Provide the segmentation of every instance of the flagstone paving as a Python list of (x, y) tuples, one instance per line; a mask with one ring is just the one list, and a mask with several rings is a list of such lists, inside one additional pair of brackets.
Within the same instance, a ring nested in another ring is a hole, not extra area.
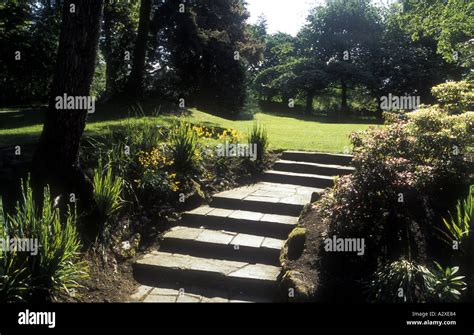
[(211, 203), (184, 213), (180, 222), (163, 235), (159, 250), (152, 251), (136, 261), (134, 265), (134, 277), (141, 285), (129, 300), (133, 302), (271, 302), (276, 298), (278, 279), (281, 270), (278, 261), (280, 252), (289, 233), (297, 224), (299, 215), (304, 206), (310, 202), (314, 192), (321, 193), (325, 187), (332, 186), (334, 176), (350, 173), (354, 169), (349, 166), (352, 156), (290, 151), (286, 151), (274, 166), (274, 170), (265, 172), (262, 182), (219, 193), (214, 196)]

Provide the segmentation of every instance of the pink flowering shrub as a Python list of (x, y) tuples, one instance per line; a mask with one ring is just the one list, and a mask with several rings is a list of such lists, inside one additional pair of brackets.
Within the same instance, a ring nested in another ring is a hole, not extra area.
[(351, 253), (332, 253), (321, 251), (321, 269), (326, 272), (326, 279), (335, 285), (361, 282), (368, 278), (379, 266), (405, 257), (425, 265), (435, 257), (443, 257), (437, 236), (435, 227), (442, 223), (441, 218), (468, 189), (469, 177), (469, 166), (464, 158), (467, 151), (473, 147), (474, 135), (474, 113), (466, 113), (458, 115), (450, 115), (432, 107), (426, 107), (416, 112), (407, 114), (402, 118), (393, 118), (386, 126), (352, 134), (351, 141), (354, 147), (353, 165), (356, 169), (353, 174), (339, 178), (332, 190), (326, 193), (318, 203), (318, 209), (327, 226), (326, 237), (351, 238), (361, 238), (365, 240), (366, 251), (363, 256), (357, 256)]

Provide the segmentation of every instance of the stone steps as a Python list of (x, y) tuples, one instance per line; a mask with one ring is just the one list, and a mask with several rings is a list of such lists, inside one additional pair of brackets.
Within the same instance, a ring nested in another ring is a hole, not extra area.
[(324, 190), (308, 187), (304, 187), (292, 184), (288, 184), (264, 182), (249, 186), (243, 187), (232, 190), (219, 193), (214, 196), (210, 206), (218, 208), (256, 212), (271, 214), (291, 216), (299, 216), (300, 212), (311, 196), (313, 192), (321, 192)]
[(198, 227), (216, 230), (222, 230), (281, 239), (285, 239), (297, 223), (299, 217), (293, 216), (270, 214), (239, 210), (229, 210), (207, 206), (201, 206), (201, 207), (183, 214), (180, 224), (192, 227)]
[(246, 262), (250, 262), (273, 265), (278, 265), (279, 261), (279, 253), (285, 241), (283, 240), (260, 236), (224, 231), (185, 227), (178, 226), (165, 233), (161, 244), (160, 251), (165, 251), (171, 253), (177, 253), (200, 257), (214, 257), (218, 259), (231, 260)]
[(264, 295), (270, 295), (274, 294), (277, 287), (277, 278), (280, 272), (280, 268), (275, 266), (217, 259), (196, 257), (187, 255), (153, 251), (135, 262), (134, 267), (134, 275), (141, 283), (151, 286), (159, 285), (164, 282), (172, 282), (183, 288), (189, 285), (204, 285), (208, 287), (223, 288), (230, 288), (235, 292), (242, 292), (259, 296)]
[(333, 186), (333, 176), (351, 173), (353, 168), (349, 166), (352, 156), (288, 151), (282, 154), (281, 160), (277, 161), (273, 170), (265, 172), (262, 182), (215, 194), (210, 204), (184, 213), (178, 225), (164, 234), (158, 251), (154, 251), (144, 256), (134, 263), (134, 276), (142, 285), (131, 301), (152, 302), (262, 302), (273, 301), (277, 291), (278, 277), (280, 273), (279, 254), (289, 233), (297, 223), (301, 210), (313, 197), (313, 193), (322, 193), (324, 188)]
[(142, 285), (131, 297), (131, 302), (158, 303), (168, 302), (171, 303), (226, 303), (245, 303), (258, 302), (265, 303), (272, 302), (272, 300), (261, 296), (251, 296), (237, 292), (230, 292), (225, 290), (204, 288), (197, 286), (187, 286), (185, 289), (176, 284), (164, 285), (163, 284), (157, 287)]
[(279, 160), (274, 164), (273, 169), (276, 171), (288, 172), (319, 175), (332, 176), (349, 174), (353, 172), (354, 168), (345, 166), (335, 165), (331, 165), (315, 163), (303, 162), (284, 160)]
[(257, 211), (266, 213), (271, 214), (293, 216), (297, 216), (302, 211), (303, 205), (291, 203), (279, 203), (270, 199), (254, 200), (246, 200), (232, 198), (222, 197), (219, 196), (214, 198), (212, 202), (212, 206), (218, 208), (235, 210), (240, 209), (246, 211)]
[(293, 151), (286, 151), (282, 153), (281, 159), (283, 160), (303, 162), (325, 164), (330, 165), (349, 166), (352, 160), (352, 156), (350, 155), (335, 154), (317, 153), (313, 152)]
[(334, 183), (333, 177), (321, 175), (300, 173), (277, 171), (266, 171), (263, 176), (263, 180), (268, 182), (279, 183), (284, 183), (304, 186), (323, 189), (328, 187), (332, 187)]

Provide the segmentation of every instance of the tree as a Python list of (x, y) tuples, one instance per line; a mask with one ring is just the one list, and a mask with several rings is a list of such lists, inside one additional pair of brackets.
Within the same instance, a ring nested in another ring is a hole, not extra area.
[(26, 103), (42, 101), (47, 101), (50, 86), (54, 69), (51, 60), (56, 58), (57, 44), (59, 36), (60, 14), (60, 7), (56, 2), (42, 1), (16, 1), (8, 0), (0, 3), (0, 101), (4, 104)]
[(465, 43), (472, 39), (474, 35), (474, 4), (472, 1), (458, 0), (421, 0), (415, 1), (403, 0), (403, 13), (402, 17), (404, 25), (408, 28), (415, 40), (423, 36), (428, 36), (434, 38), (437, 42), (438, 52), (448, 61), (453, 62), (457, 62)]
[[(103, 0), (84, 0), (80, 2), (72, 0), (65, 0), (63, 5), (61, 29), (58, 50), (58, 57), (49, 102), (42, 133), (34, 155), (32, 167), (32, 180), (37, 193), (48, 183), (55, 194), (66, 195), (68, 199), (70, 193), (75, 193), (83, 206), (89, 206), (93, 205), (92, 194), (92, 186), (87, 180), (79, 165), (78, 158), (81, 138), (85, 127), (87, 116), (87, 109), (60, 109), (56, 108), (57, 97), (61, 97), (65, 94), (70, 97), (85, 97), (89, 96), (94, 70), (103, 4)], [(91, 229), (89, 233), (95, 234)]]
[(371, 4), (370, 0), (330, 0), (323, 6), (316, 7), (308, 17), (308, 23), (299, 34), (300, 44), (300, 54), (309, 57), (314, 57), (329, 64), (334, 84), (340, 88), (341, 94), (340, 112), (348, 113), (348, 91), (351, 86), (373, 80), (366, 67), (371, 61), (373, 51), (380, 48), (381, 34), (380, 16), (376, 8)]
[(167, 2), (160, 6), (159, 12), (155, 15), (153, 24), (155, 32), (161, 27), (164, 53), (167, 62), (166, 66), (169, 70), (168, 75), (173, 78), (174, 93), (186, 100), (186, 105), (199, 105), (209, 111), (232, 117), (239, 115), (244, 108), (247, 98), (248, 70), (255, 64), (261, 60), (262, 45), (252, 37), (249, 27), (246, 22), (248, 15), (243, 2), (230, 0), (215, 1), (211, 0), (201, 0), (183, 4), (185, 11), (179, 12), (175, 2)]
[(390, 93), (401, 96), (408, 94), (421, 96), (421, 100), (426, 103), (433, 103), (430, 91), (430, 87), (444, 81), (452, 74), (458, 71), (453, 64), (447, 64), (443, 59), (436, 51), (436, 42), (433, 38), (426, 36), (413, 41), (411, 34), (402, 20), (403, 14), (399, 12), (398, 8), (393, 7), (384, 14), (384, 27), (382, 39), (382, 48), (379, 49), (371, 71), (377, 77), (377, 83), (372, 89), (373, 94), (379, 97)]
[(146, 64), (146, 58), (148, 37), (150, 30), (150, 25), (152, 4), (152, 0), (141, 0), (140, 11), (140, 15), (137, 38), (135, 44), (133, 59), (133, 63), (128, 85), (128, 93), (136, 97), (142, 96), (144, 92), (144, 80)]
[(106, 2), (104, 8), (104, 20), (102, 32), (102, 36), (100, 40), (100, 47), (106, 63), (106, 94), (109, 99), (124, 92), (130, 69), (129, 68), (132, 57), (137, 34), (139, 15), (139, 2), (113, 1), (115, 2)]
[(329, 83), (329, 78), (326, 64), (311, 58), (302, 58), (295, 63), (293, 72), (295, 73), (296, 80), (294, 81), (294, 85), (301, 90), (305, 92), (306, 96), (306, 101), (305, 112), (309, 115), (313, 110), (313, 101), (316, 93), (328, 87)]
[(296, 42), (294, 36), (279, 32), (274, 34), (266, 35), (264, 39), (265, 45), (263, 56), (263, 60), (255, 70), (253, 81), (253, 87), (260, 96), (260, 97), (269, 101), (274, 97), (279, 96), (285, 103), (290, 98), (294, 98), (298, 89), (294, 86), (295, 74), (293, 71), (293, 66), (296, 59), (295, 46)]
[(296, 55), (296, 38), (286, 33), (279, 32), (274, 34), (268, 35), (265, 41), (265, 45), (264, 58), (262, 67), (263, 69), (271, 67), (288, 63), (294, 59)]

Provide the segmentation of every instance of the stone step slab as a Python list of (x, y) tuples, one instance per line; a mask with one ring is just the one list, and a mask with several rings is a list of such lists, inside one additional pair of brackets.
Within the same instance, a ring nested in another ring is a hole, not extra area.
[(217, 208), (206, 206), (202, 206), (194, 210), (183, 213), (180, 225), (192, 227), (198, 227), (216, 230), (222, 230), (274, 238), (281, 239), (286, 239), (290, 231), (294, 228), (298, 221), (298, 216), (292, 216), (273, 214), (268, 214), (257, 212), (248, 211)]
[(342, 166), (338, 165), (331, 165), (315, 163), (303, 162), (284, 160), (279, 160), (274, 163), (273, 170), (278, 171), (288, 172), (309, 174), (329, 176), (333, 176), (344, 175), (352, 173), (354, 169), (353, 167)]
[(229, 290), (246, 294), (269, 295), (274, 294), (277, 287), (277, 278), (280, 272), (280, 268), (275, 266), (260, 264), (253, 264), (245, 262), (196, 257), (182, 254), (154, 251), (145, 255), (134, 263), (133, 269), (135, 278), (141, 283), (148, 286), (158, 286), (164, 282), (175, 283), (185, 286), (190, 285), (219, 288), (224, 287)]
[(223, 289), (218, 290), (193, 286), (179, 287), (175, 285), (171, 285), (158, 287), (140, 285), (131, 297), (130, 302), (153, 303), (256, 303), (254, 302), (263, 303), (261, 302), (267, 303), (272, 301), (260, 296), (251, 296), (236, 292), (227, 291)]
[(266, 237), (233, 232), (185, 227), (178, 226), (173, 228), (164, 234), (161, 244), (160, 251), (172, 253), (179, 253), (198, 257), (213, 258), (240, 261), (256, 264), (257, 263), (273, 265), (278, 265), (280, 251), (284, 244), (284, 240)]
[(334, 177), (321, 175), (299, 173), (279, 171), (272, 171), (266, 171), (263, 176), (263, 180), (266, 181), (276, 183), (286, 183), (303, 186), (322, 189), (334, 186)]
[(351, 163), (353, 156), (349, 155), (338, 154), (318, 153), (314, 152), (294, 151), (286, 151), (282, 153), (281, 159), (284, 160), (304, 162), (324, 164), (334, 165), (347, 166)]
[(266, 182), (262, 182), (253, 185), (242, 187), (232, 190), (219, 193), (214, 196), (210, 206), (216, 208), (239, 210), (256, 212), (268, 214), (273, 214), (291, 216), (298, 216), (305, 205), (310, 202), (311, 198), (313, 192), (323, 192), (322, 188), (307, 187), (299, 185)]

